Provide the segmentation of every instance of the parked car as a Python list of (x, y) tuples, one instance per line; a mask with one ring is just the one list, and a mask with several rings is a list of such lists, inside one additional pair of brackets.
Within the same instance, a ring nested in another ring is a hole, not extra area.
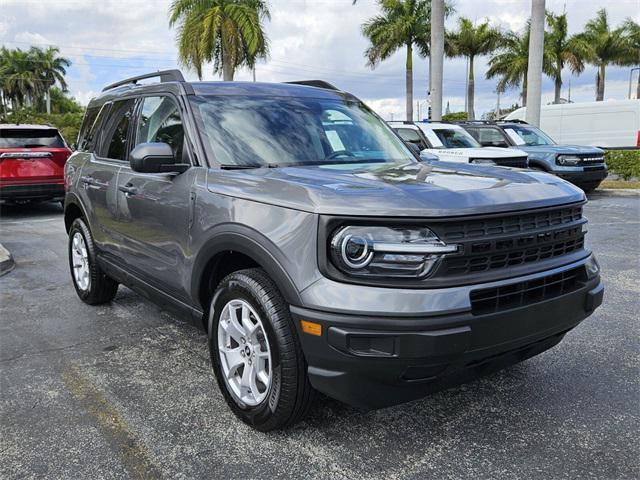
[(6, 124), (0, 124), (0, 202), (5, 203), (19, 203), (35, 201), (62, 201), (65, 195), (64, 180), (64, 165), (70, 155), (71, 151), (60, 133), (56, 128), (46, 125)]
[[(279, 84), (244, 82), (185, 82), (179, 71), (165, 71), (133, 78), (111, 85), (89, 103), (77, 150), (66, 164), (65, 222), (72, 282), (80, 299), (92, 305), (111, 301), (121, 282), (206, 329), (214, 374), (226, 401), (238, 418), (263, 432), (293, 424), (308, 412), (315, 390), (357, 407), (376, 408), (397, 404), (528, 358), (552, 347), (600, 305), (603, 293), (598, 264), (585, 242), (584, 193), (567, 182), (537, 172), (445, 162), (420, 163), (395, 133), (357, 98), (320, 80)], [(136, 83), (158, 75), (158, 83)]]
[[(602, 148), (640, 148), (640, 100), (632, 99), (630, 100), (617, 100), (546, 105), (541, 107), (540, 128), (561, 144), (601, 147)], [(504, 120), (526, 120), (526, 106), (512, 112), (506, 116)]]
[(541, 130), (523, 121), (514, 120), (494, 122), (482, 121), (464, 122), (460, 124), (483, 146), (516, 148), (527, 152), (529, 157), (529, 166), (558, 176), (580, 187), (587, 193), (596, 189), (608, 173), (604, 157), (604, 151), (595, 147), (590, 147), (558, 144), (548, 135)]
[(484, 148), (458, 124), (421, 122), (388, 122), (404, 141), (417, 144), (423, 153), (435, 155), (441, 160), (456, 162), (479, 164), (491, 164), (510, 167), (527, 168), (527, 153), (522, 151), (502, 148)]

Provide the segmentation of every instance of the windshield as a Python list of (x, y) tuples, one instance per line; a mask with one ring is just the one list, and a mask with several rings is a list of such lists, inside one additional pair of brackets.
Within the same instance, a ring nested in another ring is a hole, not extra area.
[(433, 129), (433, 130), (445, 148), (476, 148), (481, 146), (472, 136), (463, 129), (453, 128), (448, 129), (444, 128)]
[(40, 147), (59, 148), (65, 148), (64, 142), (56, 129), (30, 129), (6, 128), (0, 130), (0, 148), (36, 148)]
[(516, 126), (514, 125), (504, 129), (507, 130), (512, 130), (518, 135), (527, 146), (554, 145), (555, 143), (553, 139), (537, 128), (529, 126)]
[(401, 140), (361, 102), (353, 100), (277, 97), (263, 97), (205, 96), (195, 97), (193, 101), (199, 113), (206, 144), (210, 147), (216, 160), (223, 165), (243, 167), (352, 164), (361, 163), (405, 162), (416, 161)]

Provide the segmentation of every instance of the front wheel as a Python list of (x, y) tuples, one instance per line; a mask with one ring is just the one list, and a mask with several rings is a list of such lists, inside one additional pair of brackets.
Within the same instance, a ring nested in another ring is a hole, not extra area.
[(78, 296), (87, 304), (94, 305), (109, 302), (115, 297), (118, 287), (118, 283), (104, 273), (97, 262), (95, 247), (91, 233), (83, 219), (77, 218), (73, 223), (69, 231), (68, 253), (70, 270), (73, 283)]
[(302, 419), (306, 414), (312, 402), (313, 390), (306, 375), (306, 365), (297, 335), (290, 316), (289, 307), (273, 282), (262, 269), (249, 269), (235, 272), (223, 279), (215, 293), (211, 302), (209, 328), (209, 346), (212, 364), (219, 386), (231, 410), (244, 422), (261, 431), (268, 431), (289, 426)]

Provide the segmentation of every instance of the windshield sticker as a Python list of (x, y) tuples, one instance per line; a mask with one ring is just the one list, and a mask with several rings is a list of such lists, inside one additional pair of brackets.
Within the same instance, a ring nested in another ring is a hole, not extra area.
[(505, 131), (512, 141), (517, 145), (526, 145), (526, 143), (519, 134), (512, 129), (507, 128)]
[(344, 145), (341, 140), (338, 134), (335, 130), (327, 130), (326, 133), (327, 138), (334, 152), (339, 151), (344, 151), (345, 149)]

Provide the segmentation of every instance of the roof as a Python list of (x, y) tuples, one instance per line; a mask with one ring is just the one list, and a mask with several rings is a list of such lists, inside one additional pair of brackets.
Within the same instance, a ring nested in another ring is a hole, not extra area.
[(50, 125), (46, 125), (38, 124), (40, 125), (32, 124), (0, 124), (0, 129), (43, 129), (41, 130), (50, 129), (58, 129), (55, 127)]

